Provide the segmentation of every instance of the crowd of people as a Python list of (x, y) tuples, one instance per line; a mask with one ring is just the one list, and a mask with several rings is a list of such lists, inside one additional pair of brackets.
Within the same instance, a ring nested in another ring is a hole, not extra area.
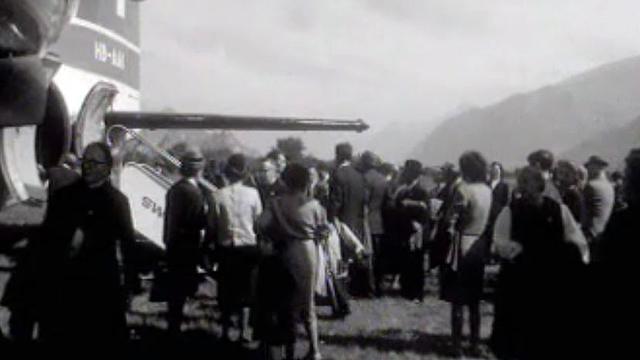
[[(241, 153), (231, 155), (224, 164), (207, 164), (197, 151), (188, 150), (181, 156), (180, 179), (167, 191), (164, 224), (166, 273), (162, 277), (168, 305), (168, 334), (180, 337), (185, 302), (197, 292), (202, 268), (216, 279), (224, 342), (261, 342), (266, 359), (293, 359), (298, 324), (303, 324), (309, 344), (307, 359), (321, 359), (315, 302), (329, 304), (337, 320), (349, 316), (351, 298), (381, 297), (398, 286), (401, 296), (416, 303), (423, 302), (426, 271), (438, 271), (441, 299), (451, 304), (451, 345), (455, 354), (462, 354), (464, 314), (468, 308), (470, 352), (482, 354), (480, 302), (486, 294), (485, 269), (488, 264), (500, 264), (493, 302), (495, 313), (489, 347), (500, 359), (537, 359), (563, 353), (592, 354), (619, 341), (609, 332), (625, 314), (625, 307), (633, 307), (627, 292), (631, 279), (640, 189), (640, 149), (629, 152), (624, 173), (607, 174), (607, 161), (592, 155), (583, 166), (566, 160), (556, 161), (549, 150), (533, 151), (526, 160), (528, 164), (515, 171), (515, 181), (507, 180), (501, 163), (489, 163), (481, 153), (469, 150), (459, 157), (458, 166), (448, 163), (434, 170), (411, 158), (400, 167), (384, 162), (370, 150), (356, 157), (350, 143), (337, 144), (334, 163), (292, 163), (278, 150), (252, 163)], [(26, 255), (19, 263), (3, 297), (3, 304), (11, 309), (10, 336), (17, 342), (33, 341), (36, 323), (41, 342), (60, 343), (80, 340), (105, 347), (125, 343), (128, 335), (126, 321), (127, 295), (141, 292), (136, 263), (136, 239), (127, 199), (109, 181), (113, 163), (109, 147), (101, 143), (88, 145), (80, 162), (80, 172), (72, 168), (76, 160), (67, 155), (60, 166), (49, 170), (49, 200), (41, 232), (30, 240)]]

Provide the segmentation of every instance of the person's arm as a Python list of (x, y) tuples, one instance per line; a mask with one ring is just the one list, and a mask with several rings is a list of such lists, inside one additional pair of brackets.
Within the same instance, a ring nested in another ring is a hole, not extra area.
[(588, 263), (590, 256), (589, 251), (589, 247), (584, 235), (576, 222), (569, 209), (565, 204), (561, 204), (561, 211), (564, 231), (564, 235), (565, 241), (576, 245), (582, 255), (582, 259), (584, 263)]
[(356, 254), (360, 254), (365, 251), (365, 247), (358, 238), (349, 227), (349, 226), (343, 223), (336, 219), (335, 224), (339, 234), (340, 238), (345, 244), (348, 248), (353, 249)]
[(596, 216), (596, 204), (595, 193), (594, 189), (592, 185), (587, 184), (584, 190), (584, 201), (585, 211), (584, 222), (582, 225), (583, 230), (585, 234), (589, 239), (593, 239), (596, 234), (594, 233), (593, 224), (594, 217)]
[(171, 187), (167, 193), (165, 199), (164, 225), (163, 236), (163, 242), (166, 248), (168, 248), (172, 240), (176, 225), (178, 213), (178, 208), (176, 202), (176, 193), (175, 188)]
[(113, 215), (115, 217), (117, 229), (119, 237), (124, 275), (125, 286), (128, 291), (132, 293), (137, 293), (141, 292), (141, 287), (140, 280), (138, 276), (137, 263), (138, 259), (135, 232), (129, 203), (127, 198), (121, 194), (117, 194), (116, 203), (116, 210)]
[(252, 212), (252, 219), (254, 224), (256, 224), (258, 219), (264, 208), (258, 191), (254, 189), (252, 189), (253, 198), (252, 203), (253, 201)]

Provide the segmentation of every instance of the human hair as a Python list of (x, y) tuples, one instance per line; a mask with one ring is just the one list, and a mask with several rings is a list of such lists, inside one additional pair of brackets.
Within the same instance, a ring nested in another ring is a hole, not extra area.
[(554, 177), (557, 183), (562, 187), (567, 187), (571, 186), (578, 185), (580, 181), (580, 174), (577, 166), (573, 163), (567, 160), (559, 160), (556, 165), (554, 172)]
[(87, 149), (93, 147), (97, 148), (102, 151), (105, 156), (106, 165), (110, 167), (114, 166), (113, 165), (113, 158), (110, 147), (106, 144), (102, 142), (94, 142), (87, 145), (88, 146), (84, 150), (86, 154)]
[(535, 190), (539, 193), (544, 192), (546, 184), (544, 177), (541, 170), (535, 166), (529, 165), (519, 170), (517, 175), (517, 179), (518, 187), (523, 188), (524, 183), (530, 183), (532, 182), (536, 185)]
[(311, 183), (311, 174), (308, 168), (298, 163), (289, 163), (285, 168), (281, 176), (283, 181), (288, 188), (293, 192), (305, 192)]
[(492, 169), (495, 167), (497, 167), (499, 169), (500, 175), (500, 179), (503, 179), (504, 177), (504, 169), (503, 165), (499, 162), (497, 161), (493, 161), (490, 166), (490, 169)]
[(353, 154), (353, 149), (350, 143), (346, 142), (342, 143), (340, 143), (336, 145), (335, 150), (336, 159), (338, 163), (345, 161), (349, 161), (352, 160)]
[(364, 170), (375, 169), (376, 169), (380, 166), (381, 162), (380, 158), (374, 153), (370, 151), (365, 151), (360, 158), (361, 165)]
[(228, 159), (224, 170), (224, 174), (231, 183), (235, 183), (242, 180), (246, 177), (247, 163), (246, 159), (244, 155), (240, 153), (233, 153)]
[(487, 162), (481, 153), (474, 151), (467, 151), (461, 155), (459, 161), (459, 165), (462, 176), (465, 181), (472, 183), (487, 182)]
[(615, 170), (617, 171), (613, 171), (610, 176), (610, 179), (615, 182), (616, 181), (622, 180), (624, 179), (623, 174), (619, 171)]
[(409, 159), (405, 161), (402, 171), (401, 181), (408, 184), (412, 182), (418, 178), (423, 174), (423, 166), (421, 162), (415, 159)]
[(541, 170), (545, 171), (549, 171), (552, 169), (554, 162), (554, 158), (553, 154), (549, 151), (544, 149), (540, 149), (529, 154), (527, 158), (528, 163), (532, 166), (538, 166)]

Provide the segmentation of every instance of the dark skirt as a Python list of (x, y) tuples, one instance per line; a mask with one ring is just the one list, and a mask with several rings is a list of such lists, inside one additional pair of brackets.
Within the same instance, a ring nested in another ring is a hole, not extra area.
[(289, 343), (293, 340), (290, 335), (285, 324), (286, 317), (282, 315), (286, 313), (286, 303), (285, 299), (290, 297), (294, 287), (295, 280), (287, 270), (284, 263), (279, 255), (274, 254), (262, 258), (258, 267), (256, 283), (256, 296), (253, 308), (251, 314), (251, 319), (254, 330), (253, 337), (271, 344), (284, 344)]
[(257, 276), (257, 267), (259, 263), (260, 254), (258, 246), (244, 246), (240, 247), (233, 247), (224, 249), (221, 254), (219, 266), (218, 291), (218, 299), (220, 306), (223, 311), (236, 311), (243, 307), (247, 307), (251, 306), (254, 300), (256, 276)]
[(538, 359), (547, 357), (551, 352), (560, 357), (575, 358), (582, 351), (589, 348), (584, 341), (588, 338), (585, 329), (585, 321), (590, 321), (589, 312), (594, 310), (586, 308), (589, 295), (586, 294), (584, 265), (577, 261), (574, 254), (560, 257), (561, 262), (547, 258), (529, 262), (520, 259), (513, 263), (502, 263), (498, 278), (494, 306), (494, 319), (490, 344), (493, 351), (500, 359), (520, 358), (525, 359)]
[(482, 299), (484, 282), (486, 251), (486, 238), (480, 237), (471, 247), (466, 254), (460, 257), (460, 261), (456, 270), (447, 264), (440, 266), (440, 296), (442, 300), (459, 305), (472, 305), (477, 303)]

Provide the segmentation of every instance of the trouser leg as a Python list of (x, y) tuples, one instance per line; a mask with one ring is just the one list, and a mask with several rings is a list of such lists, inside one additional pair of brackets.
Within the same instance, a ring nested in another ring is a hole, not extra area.
[(384, 272), (384, 260), (381, 248), (382, 243), (383, 239), (383, 235), (377, 234), (372, 236), (372, 248), (373, 252), (372, 256), (373, 278), (373, 287), (375, 294), (379, 296), (381, 293), (381, 285)]
[(33, 340), (33, 336), (35, 325), (35, 320), (31, 312), (26, 309), (12, 309), (9, 321), (9, 329), (10, 335), (13, 340), (17, 342), (27, 342)]
[(480, 340), (480, 327), (481, 321), (480, 306), (478, 302), (475, 302), (469, 305), (470, 332), (470, 338), (472, 347), (478, 347)]
[(456, 304), (451, 304), (451, 322), (452, 340), (454, 348), (459, 348), (461, 343), (463, 322), (464, 317), (463, 316), (463, 306)]
[(186, 297), (182, 296), (172, 296), (168, 302), (168, 329), (171, 335), (178, 335), (181, 331), (181, 326), (183, 318), (183, 309), (186, 301)]

